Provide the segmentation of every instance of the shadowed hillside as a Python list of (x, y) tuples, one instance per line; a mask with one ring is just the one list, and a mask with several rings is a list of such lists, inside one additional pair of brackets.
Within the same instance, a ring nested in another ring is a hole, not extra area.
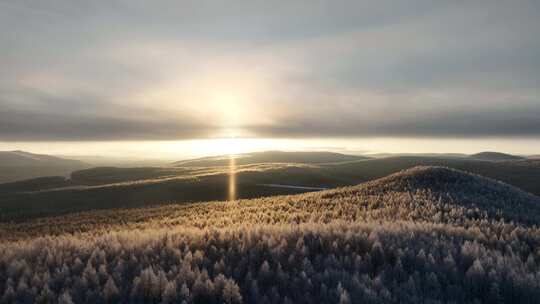
[(89, 167), (89, 165), (80, 161), (61, 158), (47, 155), (35, 154), (22, 151), (0, 151), (0, 183), (8, 182), (38, 177), (57, 175), (67, 176), (73, 171)]
[[(268, 151), (264, 152), (259, 152), (235, 155), (234, 157), (237, 165), (242, 165), (264, 163), (298, 163), (311, 164), (330, 163), (352, 161), (368, 159), (370, 157), (347, 155), (338, 153), (326, 152), (294, 152), (272, 151)], [(181, 161), (173, 163), (174, 166), (185, 167), (203, 167), (228, 166), (230, 161), (230, 156), (226, 155), (222, 156), (201, 158), (192, 160)]]
[[(539, 295), (540, 247), (540, 230), (536, 226), (540, 218), (540, 199), (511, 186), (476, 175), (441, 167), (418, 167), (361, 185), (313, 193), (229, 202), (214, 202), (127, 210), (99, 211), (70, 215), (59, 218), (45, 218), (18, 224), (0, 224), (3, 241), (0, 245), (0, 301), (49, 301), (95, 303), (103, 302), (220, 303), (443, 303), (534, 303)], [(45, 238), (34, 238), (39, 235), (50, 235)], [(19, 238), (17, 243), (5, 240)]]
[(536, 181), (540, 179), (540, 163), (532, 160), (514, 161), (503, 161), (499, 162), (457, 158), (426, 157), (414, 156), (403, 156), (401, 157), (393, 157), (346, 163), (325, 167), (326, 173), (331, 176), (339, 176), (339, 179), (359, 182), (376, 179), (409, 168), (417, 166), (442, 166), (470, 172), (502, 181), (532, 193), (536, 195), (540, 195), (540, 186)]
[(526, 158), (509, 154), (508, 154), (497, 152), (479, 152), (481, 153), (474, 154), (470, 156), (471, 158), (475, 159), (491, 161), (503, 161), (522, 160)]
[(387, 220), (396, 221), (415, 221), (460, 224), (475, 222), (481, 220), (498, 220), (518, 222), (523, 225), (532, 225), (540, 222), (540, 199), (514, 187), (488, 178), (443, 167), (416, 167), (377, 180), (354, 186), (290, 196), (279, 196), (229, 202), (216, 202), (170, 205), (137, 209), (122, 209), (88, 212), (58, 217), (51, 217), (15, 224), (4, 224), (4, 228), (11, 232), (1, 235), (4, 238), (16, 235), (18, 230), (25, 231), (22, 235), (28, 234), (36, 235), (42, 227), (47, 227), (47, 233), (61, 234), (65, 232), (71, 232), (104, 228), (106, 230), (125, 226), (130, 229), (147, 227), (156, 223), (175, 226), (179, 225), (199, 228), (226, 227), (230, 225), (253, 224), (295, 224), (305, 222), (359, 221)]
[[(0, 221), (18, 220), (33, 217), (48, 216), (88, 210), (119, 208), (133, 208), (170, 203), (183, 204), (192, 202), (228, 199), (229, 174), (235, 172), (236, 198), (256, 198), (266, 196), (300, 193), (322, 188), (327, 189), (353, 185), (383, 177), (401, 170), (417, 166), (443, 166), (471, 172), (502, 181), (534, 194), (540, 195), (540, 165), (536, 160), (499, 161), (495, 162), (460, 158), (447, 158), (404, 156), (386, 158), (315, 164), (281, 163), (236, 164), (233, 171), (228, 166), (206, 167), (165, 167), (125, 168), (103, 167), (73, 172), (70, 179), (54, 178), (44, 178), (0, 185)], [(283, 185), (278, 187), (270, 185)]]

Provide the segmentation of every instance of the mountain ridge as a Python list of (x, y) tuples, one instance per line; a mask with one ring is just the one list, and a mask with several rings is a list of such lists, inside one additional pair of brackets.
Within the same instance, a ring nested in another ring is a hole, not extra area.
[(490, 151), (486, 151), (474, 154), (473, 154), (469, 156), (470, 158), (489, 161), (506, 161), (519, 160), (523, 160), (527, 158), (523, 157), (505, 153)]
[(298, 151), (294, 152), (279, 151), (269, 151), (246, 153), (231, 155), (221, 155), (179, 161), (171, 163), (174, 166), (228, 166), (232, 156), (235, 160), (237, 165), (253, 164), (258, 163), (296, 163), (315, 164), (341, 162), (360, 160), (370, 159), (370, 157), (353, 155), (331, 152), (315, 152), (317, 151), (301, 152)]
[(4, 166), (13, 165), (26, 165), (30, 166), (35, 165), (40, 165), (45, 162), (54, 163), (63, 163), (67, 162), (71, 163), (75, 163), (83, 165), (89, 165), (78, 160), (66, 158), (45, 154), (41, 154), (33, 153), (21, 150), (11, 150), (9, 151), (0, 151), (0, 165)]
[(67, 176), (73, 171), (81, 169), (88, 168), (90, 165), (78, 160), (67, 159), (45, 154), (37, 154), (19, 150), (15, 150), (11, 151), (0, 151), (0, 183), (12, 182), (22, 180), (50, 176)]
[[(237, 200), (232, 202), (220, 201), (160, 205), (140, 208), (97, 210), (36, 219), (21, 223), (22, 227), (41, 227), (50, 221), (57, 231), (80, 231), (79, 221), (94, 218), (96, 225), (107, 227), (123, 227), (129, 229), (145, 227), (146, 223), (162, 223), (159, 225), (183, 225), (189, 227), (227, 227), (227, 222), (248, 224), (286, 224), (308, 222), (326, 223), (336, 220), (352, 222), (359, 221), (419, 221), (460, 225), (481, 220), (515, 222), (521, 225), (534, 225), (540, 222), (540, 198), (504, 183), (477, 175), (449, 168), (429, 166), (420, 166), (398, 172), (382, 178), (357, 185), (309, 193)], [(279, 220), (272, 220), (261, 218), (260, 214), (276, 214)], [(444, 177), (438, 184), (429, 183), (436, 177)], [(463, 185), (470, 185), (467, 189), (460, 190)], [(119, 225), (117, 218), (122, 218), (123, 224)], [(10, 229), (12, 235), (17, 233)]]

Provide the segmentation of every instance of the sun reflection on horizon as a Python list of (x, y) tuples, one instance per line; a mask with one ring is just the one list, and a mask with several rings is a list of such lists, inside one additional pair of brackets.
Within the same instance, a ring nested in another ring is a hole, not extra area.
[(229, 154), (229, 174), (228, 195), (228, 201), (232, 201), (236, 200), (236, 164), (235, 155), (233, 154)]

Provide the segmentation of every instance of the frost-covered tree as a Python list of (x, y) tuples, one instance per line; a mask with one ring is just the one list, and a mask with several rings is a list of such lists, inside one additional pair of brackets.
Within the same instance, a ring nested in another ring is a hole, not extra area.
[[(36, 237), (36, 231), (48, 226), (52, 219), (33, 222), (0, 224), (0, 232), (19, 230), (27, 233), (21, 239), (0, 241), (0, 303), (349, 303), (536, 303), (540, 297), (540, 220), (540, 212), (535, 199), (506, 185), (450, 170), (418, 168), (366, 185), (303, 195), (222, 203), (217, 202), (126, 211), (80, 214), (57, 219), (69, 233)], [(127, 223), (116, 226), (111, 222), (120, 217)], [(77, 226), (85, 233), (72, 233)], [(482, 191), (469, 191), (471, 187)]]

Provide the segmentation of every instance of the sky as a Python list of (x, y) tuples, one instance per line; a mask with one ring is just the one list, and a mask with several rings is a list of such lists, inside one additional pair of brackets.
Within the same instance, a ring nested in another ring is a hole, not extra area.
[(69, 0), (19, 1), (0, 0), (0, 145), (0, 149), (24, 149), (72, 154), (170, 153), (214, 154), (228, 147), (246, 145), (251, 150), (271, 148), (354, 150), (385, 152), (473, 152), (486, 149), (528, 154), (540, 154), (540, 2), (535, 0), (407, 1), (216, 1)]

